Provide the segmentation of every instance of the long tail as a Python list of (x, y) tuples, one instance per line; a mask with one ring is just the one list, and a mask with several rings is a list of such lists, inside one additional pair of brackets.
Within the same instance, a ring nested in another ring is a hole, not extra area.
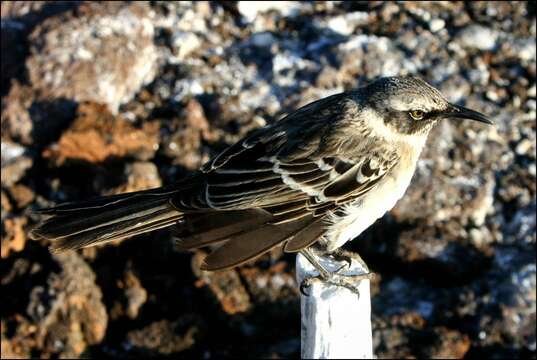
[(178, 210), (172, 203), (173, 196), (183, 191), (191, 190), (191, 186), (186, 184), (182, 185), (104, 197), (79, 203), (66, 203), (53, 208), (39, 210), (40, 213), (52, 216), (31, 231), (30, 236), (35, 239), (45, 239), (51, 241), (50, 251), (58, 251), (83, 248), (129, 237), (173, 225), (182, 220), (177, 233), (180, 241), (176, 244), (180, 250), (193, 249), (220, 243), (224, 243), (215, 249), (205, 259), (202, 269), (211, 271), (227, 269), (259, 257), (274, 247), (285, 244), (285, 252), (295, 252), (311, 245), (324, 233), (323, 217), (314, 217), (312, 213), (281, 224), (277, 216), (264, 209), (257, 208), (228, 211), (209, 210), (192, 212)]
[(48, 219), (32, 230), (30, 236), (35, 239), (47, 239), (52, 241), (51, 250), (56, 251), (81, 248), (121, 239), (172, 225), (182, 218), (183, 214), (174, 208), (170, 201), (171, 194), (178, 190), (168, 191), (163, 188), (103, 197), (97, 199), (79, 203), (68, 203), (52, 208), (40, 210), (39, 212), (53, 217)]

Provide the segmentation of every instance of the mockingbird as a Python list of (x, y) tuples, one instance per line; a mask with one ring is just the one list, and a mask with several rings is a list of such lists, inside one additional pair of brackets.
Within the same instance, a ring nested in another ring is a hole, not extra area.
[(325, 280), (344, 285), (340, 280), (333, 280), (336, 275), (322, 268), (310, 248), (315, 243), (321, 243), (328, 253), (333, 252), (346, 242), (356, 237), (396, 204), (405, 192), (415, 171), (417, 161), (431, 129), (438, 121), (446, 118), (467, 119), (492, 124), (483, 114), (448, 102), (439, 91), (417, 77), (385, 77), (377, 80), (362, 88), (330, 96), (307, 105), (279, 120), (255, 131), (223, 151), (189, 177), (165, 187), (104, 197), (79, 203), (66, 203), (53, 208), (43, 209), (41, 213), (52, 216), (32, 231), (33, 238), (50, 240), (52, 250), (76, 249), (125, 238), (173, 225), (178, 225), (178, 248), (191, 249), (219, 244), (205, 259), (201, 269), (218, 270), (234, 267), (255, 258), (280, 245), (288, 252), (302, 252), (316, 267)]

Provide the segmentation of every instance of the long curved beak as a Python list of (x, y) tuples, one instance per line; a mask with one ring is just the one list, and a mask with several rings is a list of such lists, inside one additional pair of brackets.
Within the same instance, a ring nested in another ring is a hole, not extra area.
[(480, 122), (487, 124), (492, 125), (494, 124), (490, 119), (481, 113), (455, 104), (450, 104), (450, 108), (442, 115), (446, 118), (468, 119)]

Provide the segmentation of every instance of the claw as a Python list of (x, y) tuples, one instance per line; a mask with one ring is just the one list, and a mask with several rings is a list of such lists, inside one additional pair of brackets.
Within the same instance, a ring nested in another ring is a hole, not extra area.
[(306, 293), (306, 291), (304, 291), (312, 285), (308, 283), (310, 282), (305, 281), (308, 279), (304, 279), (301, 283), (299, 289), (301, 294), (309, 298), (310, 294)]
[(336, 274), (339, 274), (341, 272), (346, 268), (350, 268), (351, 263), (350, 262), (347, 264), (345, 264), (341, 266), (333, 272)]
[(320, 278), (318, 277), (307, 277), (302, 280), (302, 281), (299, 288), (300, 289), (300, 293), (305, 296), (309, 296), (312, 294), (308, 294), (306, 291), (306, 289), (310, 288), (312, 284), (315, 280), (320, 280)]
[(352, 264), (352, 259), (351, 257), (342, 255), (343, 256), (341, 256), (337, 259), (336, 260), (342, 261), (347, 263), (347, 267), (350, 268)]
[(333, 252), (335, 253), (330, 253), (329, 256), (335, 261), (341, 262), (345, 262), (347, 264), (343, 265), (340, 269), (336, 270), (339, 271), (344, 267), (347, 266), (347, 268), (350, 268), (352, 264), (352, 259), (350, 256), (342, 255), (344, 254)]

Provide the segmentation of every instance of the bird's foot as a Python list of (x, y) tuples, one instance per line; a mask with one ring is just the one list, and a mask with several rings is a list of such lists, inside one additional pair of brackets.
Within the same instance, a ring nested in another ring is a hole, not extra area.
[(358, 253), (354, 253), (349, 251), (345, 251), (339, 248), (330, 252), (326, 252), (325, 254), (330, 257), (336, 261), (345, 262), (347, 263), (349, 268), (351, 267), (353, 260), (357, 262), (363, 269), (369, 273), (369, 268), (365, 262)]
[[(300, 292), (306, 296), (310, 296), (305, 291), (314, 283), (320, 281), (326, 284), (343, 287), (348, 289), (359, 296), (359, 292), (358, 287), (361, 280), (367, 279), (371, 279), (373, 275), (358, 254), (355, 254), (338, 250), (329, 254), (330, 257), (337, 261), (343, 261), (346, 263), (334, 271), (329, 271), (322, 265), (321, 265), (316, 256), (311, 249), (307, 249), (300, 251), (315, 268), (319, 273), (319, 275), (304, 278), (300, 285)], [(350, 269), (353, 260), (357, 261), (366, 272), (362, 274), (354, 274), (350, 275), (346, 274), (340, 274), (345, 270)]]
[(343, 287), (346, 288), (358, 296), (360, 296), (359, 285), (361, 280), (370, 279), (374, 276), (372, 273), (363, 274), (355, 275), (344, 275), (337, 273), (341, 270), (330, 273), (328, 277), (321, 275), (308, 277), (304, 278), (300, 285), (300, 292), (305, 296), (311, 295), (307, 293), (307, 289), (312, 286), (316, 282), (321, 282), (324, 284)]

